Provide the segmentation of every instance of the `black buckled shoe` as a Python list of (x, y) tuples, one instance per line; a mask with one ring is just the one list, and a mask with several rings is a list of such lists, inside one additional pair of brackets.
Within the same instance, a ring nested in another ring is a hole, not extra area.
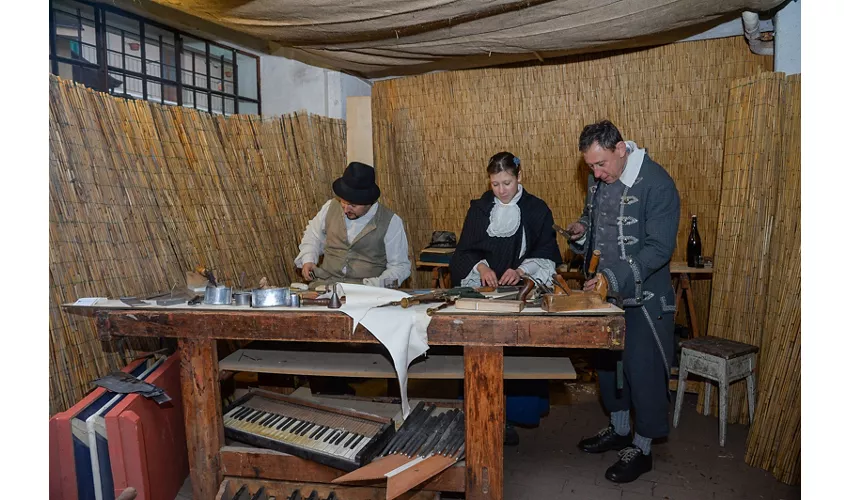
[(637, 479), (643, 474), (652, 470), (652, 454), (646, 455), (638, 448), (634, 446), (629, 446), (619, 452), (619, 460), (607, 470), (605, 475), (606, 479), (616, 483), (626, 483), (631, 482)]
[(632, 441), (629, 435), (622, 436), (616, 433), (613, 426), (611, 425), (601, 431), (595, 436), (581, 440), (578, 445), (581, 450), (590, 453), (600, 453), (612, 450), (621, 450), (630, 445)]

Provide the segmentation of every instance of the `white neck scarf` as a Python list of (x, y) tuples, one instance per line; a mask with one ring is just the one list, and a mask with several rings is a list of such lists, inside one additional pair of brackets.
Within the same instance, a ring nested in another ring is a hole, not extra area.
[(519, 227), (521, 222), (521, 211), (517, 204), (523, 193), (523, 188), (520, 183), (516, 195), (506, 204), (501, 202), (498, 198), (494, 196), (494, 204), (490, 214), (490, 223), (487, 230), (487, 234), (492, 237), (509, 237), (514, 235)]

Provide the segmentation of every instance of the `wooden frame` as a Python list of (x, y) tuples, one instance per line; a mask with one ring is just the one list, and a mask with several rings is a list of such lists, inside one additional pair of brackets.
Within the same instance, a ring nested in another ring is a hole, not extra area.
[[(225, 471), (229, 476), (238, 470), (252, 477), (262, 477), (258, 467), (245, 468), (245, 463), (263, 458), (278, 465), (264, 468), (275, 471), (275, 480), (298, 481), (303, 467), (323, 467), (318, 464), (281, 454), (266, 455), (229, 448), (223, 451), (224, 435), (220, 399), (217, 339), (376, 343), (375, 337), (360, 325), (352, 330), (352, 319), (342, 313), (298, 311), (197, 311), (154, 309), (137, 310), (97, 310), (98, 334), (104, 341), (116, 336), (171, 337), (179, 339), (182, 383), (187, 441), (194, 498), (216, 498)], [(611, 349), (624, 349), (625, 320), (622, 315), (596, 316), (454, 314), (435, 314), (428, 328), (428, 340), (431, 345), (464, 345), (464, 365), (467, 456), (465, 466), (454, 466), (422, 486), (431, 489), (445, 483), (444, 487), (457, 489), (456, 481), (449, 480), (464, 469), (466, 499), (503, 499), (503, 436), (505, 404), (503, 390), (503, 346)], [(325, 474), (333, 475), (335, 470), (324, 466)]]

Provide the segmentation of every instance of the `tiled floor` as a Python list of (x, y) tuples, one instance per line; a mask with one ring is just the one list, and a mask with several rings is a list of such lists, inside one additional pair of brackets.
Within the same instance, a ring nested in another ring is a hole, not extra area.
[[(679, 428), (673, 430), (667, 442), (653, 445), (654, 470), (632, 483), (621, 485), (608, 482), (604, 477), (605, 470), (617, 460), (616, 451), (592, 456), (576, 449), (577, 441), (596, 432), (608, 422), (599, 404), (592, 402), (553, 407), (549, 415), (542, 419), (540, 427), (519, 430), (520, 445), (505, 448), (505, 500), (575, 499), (590, 500), (620, 499), (625, 500), (657, 499), (680, 500), (759, 500), (764, 499), (787, 500), (800, 498), (800, 486), (789, 486), (782, 484), (765, 471), (744, 464), (745, 445), (748, 427), (741, 425), (728, 425), (726, 447), (719, 447), (717, 419), (696, 413), (696, 396), (688, 394), (685, 400)], [(191, 488), (188, 479), (176, 500), (191, 500)]]

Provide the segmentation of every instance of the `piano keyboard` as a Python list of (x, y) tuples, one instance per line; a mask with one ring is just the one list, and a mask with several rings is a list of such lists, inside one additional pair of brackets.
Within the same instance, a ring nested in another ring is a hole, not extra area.
[(347, 409), (343, 410), (289, 397), (266, 391), (254, 391), (239, 399), (226, 409), (223, 416), (225, 432), (231, 438), (259, 446), (273, 449), (319, 462), (342, 470), (351, 471), (365, 464), (378, 453), (394, 433), (394, 427), (391, 420)]

